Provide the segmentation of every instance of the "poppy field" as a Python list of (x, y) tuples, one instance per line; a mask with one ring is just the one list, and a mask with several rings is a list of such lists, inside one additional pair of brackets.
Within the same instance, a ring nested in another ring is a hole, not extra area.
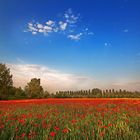
[(140, 140), (140, 99), (100, 99), (98, 98), (94, 99), (90, 99), (82, 98), (76, 99), (44, 99), (22, 100), (4, 101), (0, 101), (0, 140), (30, 140), (28, 139), (35, 140)]

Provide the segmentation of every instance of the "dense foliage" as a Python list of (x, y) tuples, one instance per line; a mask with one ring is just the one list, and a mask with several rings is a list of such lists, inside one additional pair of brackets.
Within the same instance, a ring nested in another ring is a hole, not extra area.
[(120, 90), (122, 89), (118, 90), (111, 89), (109, 90), (102, 90), (95, 88), (96, 89), (88, 90), (72, 91), (60, 91), (55, 93), (57, 94), (53, 95), (53, 97), (62, 98), (139, 98), (140, 96), (140, 92), (134, 91), (136, 92), (125, 91), (127, 90)]
[(13, 85), (12, 76), (10, 73), (10, 69), (5, 66), (7, 65), (3, 64), (0, 63), (0, 99), (4, 99), (8, 98), (9, 93)]
[(40, 84), (40, 79), (35, 78), (31, 79), (31, 80), (27, 85), (25, 88), (25, 92), (28, 98), (39, 98), (43, 97), (43, 89), (41, 85)]

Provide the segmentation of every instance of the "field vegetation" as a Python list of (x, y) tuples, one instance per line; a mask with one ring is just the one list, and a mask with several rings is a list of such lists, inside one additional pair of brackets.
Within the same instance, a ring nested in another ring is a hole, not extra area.
[(0, 140), (26, 140), (30, 139), (35, 140), (140, 140), (140, 99), (98, 99), (100, 98), (95, 99), (77, 98), (79, 99), (40, 99), (16, 101), (0, 101)]

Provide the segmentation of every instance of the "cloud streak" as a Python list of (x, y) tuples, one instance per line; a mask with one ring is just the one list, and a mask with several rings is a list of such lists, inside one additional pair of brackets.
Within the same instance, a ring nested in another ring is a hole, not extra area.
[(135, 81), (131, 80), (133, 81), (121, 81), (115, 82), (113, 83), (113, 87), (116, 89), (124, 89), (132, 91), (137, 91), (135, 90), (140, 91), (140, 81)]
[(91, 89), (95, 88), (108, 89), (113, 89), (113, 88), (117, 90), (122, 89), (130, 90), (134, 91), (136, 90), (140, 90), (140, 81), (136, 81), (132, 80), (126, 81), (119, 80), (115, 81), (106, 81), (102, 79), (98, 80), (94, 79), (91, 77), (67, 73), (63, 73), (57, 70), (55, 70), (45, 66), (33, 64), (27, 64), (18, 62), (20, 63), (18, 64), (8, 64), (6, 65), (10, 68), (11, 72), (13, 75), (14, 86), (20, 87), (18, 86), (20, 86), (24, 88), (26, 85), (31, 79), (32, 78), (40, 78), (41, 80), (41, 85), (42, 85), (44, 89), (46, 89), (51, 92), (55, 92), (61, 90), (72, 90)]
[(25, 87), (25, 86), (31, 79), (32, 78), (41, 78), (41, 83), (45, 90), (46, 89), (50, 91), (53, 92), (60, 90), (76, 90), (93, 88), (93, 85), (95, 85), (96, 81), (91, 78), (85, 76), (81, 76), (73, 74), (63, 73), (53, 69), (51, 69), (45, 66), (36, 65), (32, 64), (8, 64), (8, 67), (10, 67), (11, 72), (13, 75), (14, 85), (18, 87), (18, 86)]
[(72, 34), (68, 35), (68, 38), (72, 39), (70, 40), (75, 40), (76, 41), (80, 40), (82, 35), (84, 34), (80, 33), (75, 35)]

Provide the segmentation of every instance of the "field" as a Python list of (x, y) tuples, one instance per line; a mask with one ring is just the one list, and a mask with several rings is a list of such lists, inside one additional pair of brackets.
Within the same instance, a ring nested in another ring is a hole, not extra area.
[(140, 99), (85, 99), (79, 99), (46, 99), (26, 100), (4, 101), (0, 101), (0, 140), (26, 140), (30, 139), (35, 140), (140, 140)]

